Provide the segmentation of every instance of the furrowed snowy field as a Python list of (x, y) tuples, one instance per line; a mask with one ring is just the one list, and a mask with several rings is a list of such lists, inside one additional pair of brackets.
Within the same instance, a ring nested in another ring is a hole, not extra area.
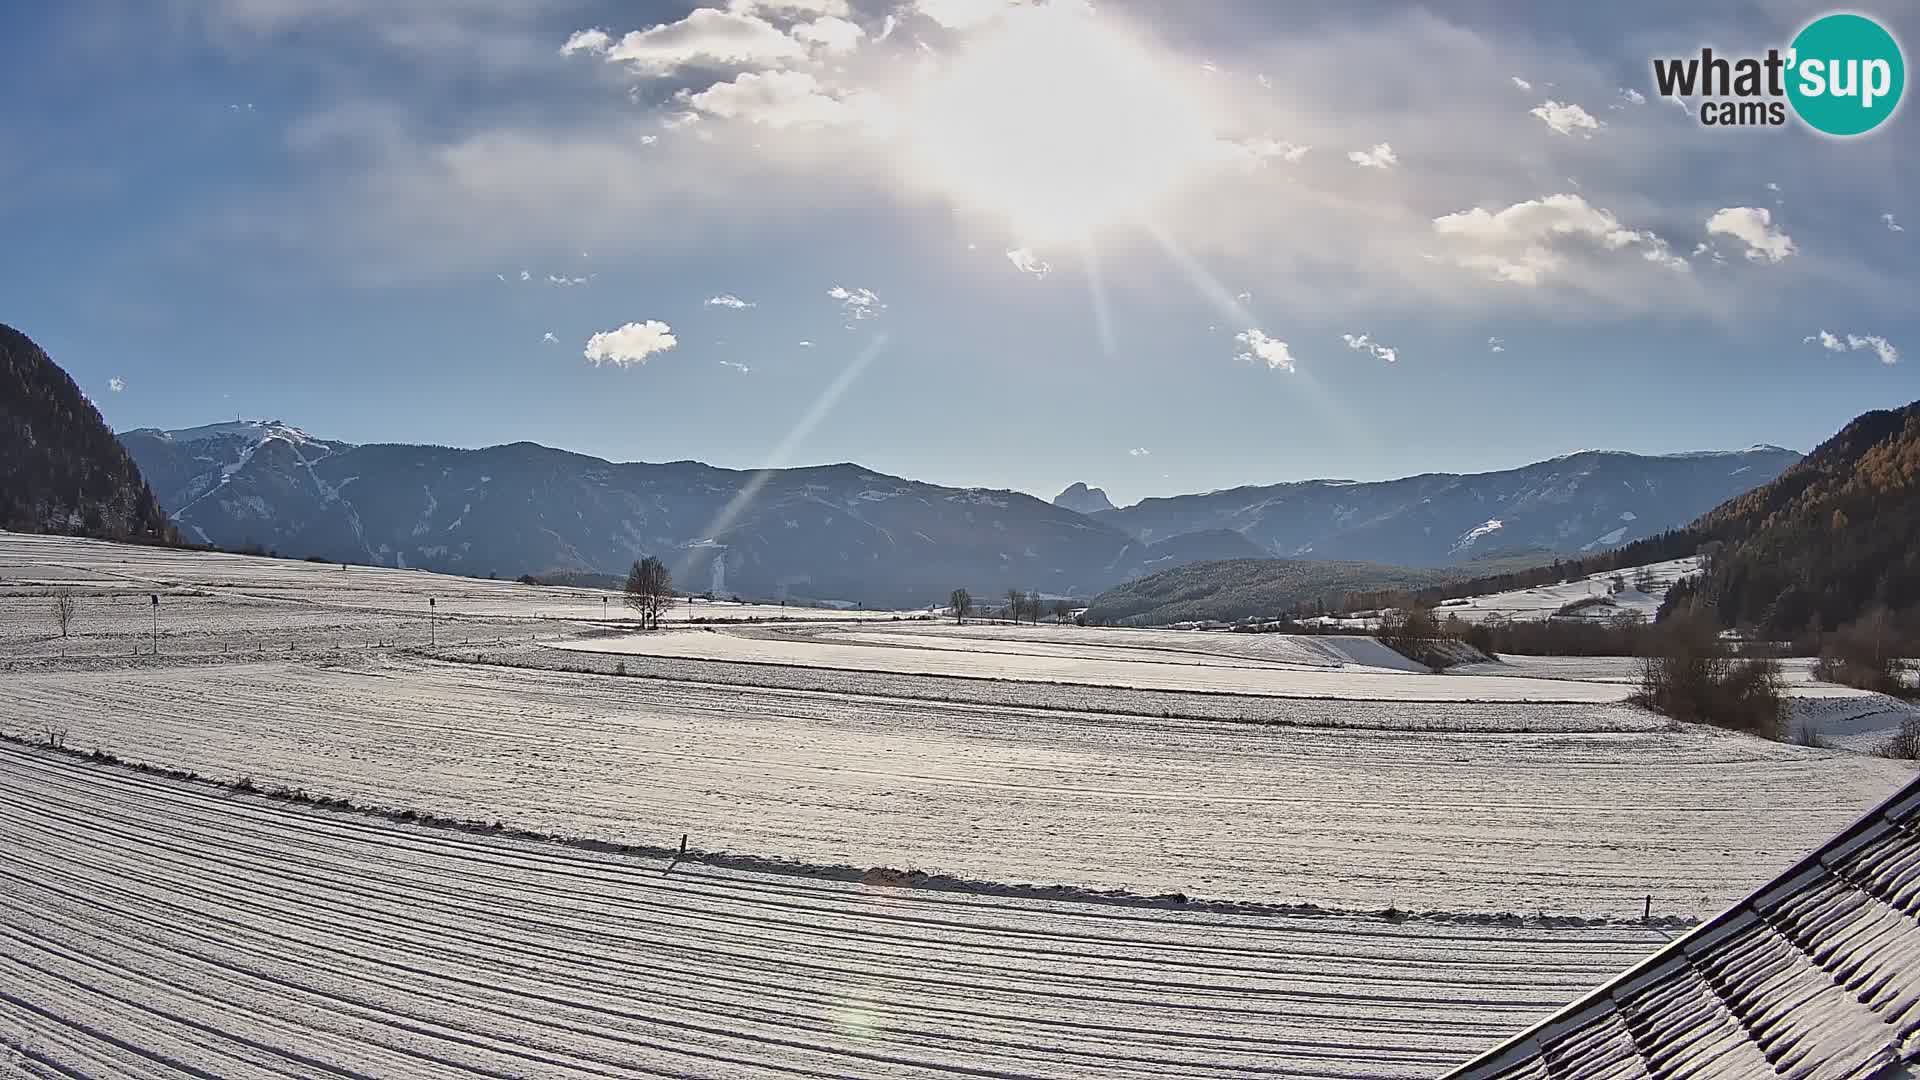
[(396, 1076), (1062, 1077), (1431, 1077), (1661, 944), (1666, 935), (1638, 927), (1555, 928), (1182, 912), (1108, 904), (1010, 900), (692, 867), (662, 875), (662, 862), (318, 811), (0, 746), (0, 1035), (21, 1075)]
[[(0, 756), (0, 1065), (49, 1061), (80, 1074), (937, 1076), (1434, 1076), (1666, 940), (1634, 921), (1649, 894), (1657, 916), (1706, 916), (1766, 879), (1913, 775), (1894, 761), (1673, 725), (1628, 704), (1614, 664), (1524, 662), (1430, 676), (1366, 639), (968, 625), (762, 608), (823, 623), (621, 633), (592, 592), (0, 534), (0, 733), (254, 785), (582, 840), (535, 842), (272, 800), (16, 746)], [(684, 832), (702, 859), (662, 877), (660, 861), (613, 846), (672, 847)], [(72, 638), (57, 637), (45, 593), (66, 582), (79, 600)], [(941, 874), (954, 889), (907, 888), (874, 866)], [(160, 656), (144, 652), (151, 591), (162, 592)], [(1807, 700), (1861, 708), (1835, 688), (1798, 683)], [(424, 649), (426, 597), (437, 598), (439, 650)]]

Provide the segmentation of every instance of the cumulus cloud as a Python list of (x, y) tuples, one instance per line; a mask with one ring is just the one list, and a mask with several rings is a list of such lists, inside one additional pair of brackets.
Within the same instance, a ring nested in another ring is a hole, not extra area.
[(1382, 142), (1365, 151), (1350, 151), (1347, 155), (1348, 160), (1361, 167), (1387, 169), (1397, 164), (1398, 158), (1389, 143)]
[(1602, 122), (1595, 118), (1579, 105), (1548, 100), (1530, 110), (1530, 114), (1541, 119), (1549, 128), (1563, 135), (1579, 134), (1583, 137), (1589, 137), (1602, 126)]
[(1790, 237), (1773, 224), (1771, 211), (1765, 208), (1751, 207), (1729, 207), (1718, 210), (1705, 224), (1709, 235), (1726, 235), (1741, 241), (1746, 247), (1745, 255), (1749, 260), (1777, 263), (1794, 253), (1795, 247)]
[(542, 339), (542, 344), (558, 344), (558, 338), (554, 332), (548, 331), (543, 334)]
[(1045, 277), (1052, 269), (1051, 264), (1039, 257), (1030, 249), (1022, 247), (1007, 251), (1006, 256), (1015, 267), (1021, 271), (1039, 277)]
[(1151, 452), (1148, 448), (1142, 446), (1131, 448), (1127, 451), (1130, 456), (1137, 457), (1149, 456)]
[(1905, 231), (1904, 227), (1896, 222), (1895, 215), (1889, 212), (1881, 215), (1881, 220), (1886, 229), (1891, 232), (1901, 232)]
[(109, 390), (115, 393), (119, 393), (125, 390), (126, 384), (122, 378), (116, 376), (109, 378), (108, 383)]
[(1490, 336), (1487, 340), (1490, 353), (1500, 353), (1506, 351), (1506, 347), (1502, 338), (1495, 336)]
[(1807, 343), (1816, 343), (1827, 350), (1837, 352), (1871, 350), (1882, 364), (1895, 365), (1899, 359), (1898, 349), (1884, 337), (1879, 335), (1861, 335), (1849, 333), (1843, 336), (1822, 329), (1802, 340)]
[(814, 347), (814, 343), (810, 340), (803, 340), (798, 341), (798, 347), (805, 348), (810, 348)]
[(526, 282), (531, 280), (531, 274), (529, 270), (522, 269), (519, 273), (519, 280)]
[(744, 300), (733, 293), (723, 293), (709, 298), (705, 301), (706, 306), (721, 307), (736, 310), (748, 309), (757, 306), (754, 302)]
[(864, 28), (855, 23), (837, 16), (827, 16), (793, 27), (792, 37), (818, 47), (828, 52), (845, 52), (856, 48), (865, 34)]
[(643, 365), (653, 356), (672, 349), (678, 344), (669, 324), (658, 320), (648, 320), (644, 322), (630, 322), (616, 329), (594, 333), (586, 344), (583, 355), (596, 366), (611, 364), (620, 367)]
[(1516, 75), (1510, 77), (1512, 84), (1521, 91), (1531, 91), (1533, 87), (1532, 83)]
[(1634, 105), (1644, 105), (1647, 99), (1644, 94), (1635, 89), (1629, 88), (1620, 88), (1619, 95), (1627, 102)]
[(806, 57), (805, 45), (754, 12), (701, 7), (676, 22), (658, 24), (648, 29), (631, 31), (614, 42), (601, 30), (578, 31), (567, 41), (573, 52), (594, 52), (610, 62), (625, 63), (643, 75), (664, 76), (689, 66), (766, 66)]
[(1350, 349), (1366, 352), (1376, 358), (1391, 363), (1397, 362), (1397, 349), (1375, 341), (1366, 333), (1357, 334), (1344, 333), (1340, 336)]
[(843, 17), (851, 14), (847, 0), (730, 0), (728, 10), (744, 14), (764, 11), (786, 16), (824, 16)]
[(580, 52), (605, 53), (613, 42), (607, 30), (597, 28), (575, 31), (560, 48), (561, 55), (573, 55)]
[(745, 72), (728, 81), (716, 83), (700, 91), (683, 90), (675, 97), (694, 111), (730, 120), (736, 119), (777, 129), (825, 127), (846, 121), (851, 115), (848, 104), (826, 92), (814, 74), (798, 71), (773, 71), (764, 73)]
[(1236, 334), (1235, 340), (1244, 347), (1235, 357), (1249, 363), (1262, 362), (1270, 369), (1277, 369), (1291, 372), (1295, 371), (1295, 361), (1286, 342), (1271, 338), (1261, 329), (1251, 328)]
[(1603, 251), (1636, 250), (1645, 260), (1670, 269), (1685, 270), (1686, 261), (1672, 254), (1665, 241), (1650, 231), (1628, 229), (1610, 211), (1590, 205), (1581, 195), (1562, 193), (1511, 205), (1494, 213), (1479, 207), (1434, 218), (1434, 231), (1455, 246), (1451, 257), (1456, 264), (1500, 281), (1533, 287), (1548, 279), (1567, 266), (1567, 247), (1581, 245)]
[(885, 305), (870, 288), (848, 288), (844, 286), (835, 286), (828, 291), (829, 297), (840, 302), (844, 316), (848, 321), (849, 329), (852, 322), (875, 318), (885, 310)]
[(912, 9), (946, 28), (953, 30), (965, 30), (990, 20), (1017, 4), (1019, 0), (916, 0)]

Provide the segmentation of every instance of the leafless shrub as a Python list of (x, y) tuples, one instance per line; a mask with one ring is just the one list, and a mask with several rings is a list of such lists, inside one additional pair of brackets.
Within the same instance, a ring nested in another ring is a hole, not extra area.
[(1881, 756), (1903, 760), (1920, 760), (1920, 716), (1909, 716), (1904, 718), (1898, 731), (1887, 739), (1878, 749)]

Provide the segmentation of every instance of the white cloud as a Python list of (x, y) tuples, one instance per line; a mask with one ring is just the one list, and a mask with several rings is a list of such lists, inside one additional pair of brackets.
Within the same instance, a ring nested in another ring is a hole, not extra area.
[(531, 275), (528, 270), (522, 269), (519, 273), (519, 280), (526, 282), (531, 280)]
[(1397, 363), (1397, 349), (1375, 341), (1366, 333), (1356, 334), (1344, 333), (1340, 336), (1350, 349), (1367, 352), (1374, 357), (1390, 363)]
[(1506, 347), (1502, 338), (1495, 336), (1490, 336), (1487, 340), (1490, 353), (1500, 353), (1506, 351)]
[(1795, 247), (1790, 237), (1773, 225), (1771, 211), (1765, 208), (1749, 207), (1731, 207), (1718, 210), (1705, 224), (1709, 235), (1727, 235), (1739, 240), (1746, 245), (1746, 256), (1749, 260), (1776, 263), (1795, 253)]
[(1277, 369), (1293, 372), (1295, 368), (1295, 361), (1286, 342), (1271, 338), (1261, 329), (1251, 328), (1236, 334), (1235, 340), (1244, 347), (1235, 357), (1249, 363), (1262, 362), (1270, 369)]
[(1773, 192), (1778, 193), (1782, 190), (1779, 184), (1773, 181), (1770, 181), (1765, 184), (1766, 189)]
[(1899, 359), (1898, 349), (1883, 336), (1848, 334), (1843, 337), (1823, 329), (1803, 339), (1807, 343), (1817, 343), (1826, 350), (1837, 352), (1871, 350), (1883, 365), (1895, 365)]
[(872, 290), (865, 288), (849, 288), (842, 286), (836, 286), (827, 291), (830, 298), (839, 301), (850, 329), (852, 322), (874, 318), (881, 314), (886, 307)]
[[(806, 49), (800, 42), (756, 14), (701, 7), (676, 22), (659, 24), (647, 29), (628, 32), (617, 41), (592, 49), (584, 47), (573, 51), (596, 51), (608, 61), (626, 63), (642, 74), (664, 76), (688, 66), (764, 66), (805, 57)], [(584, 31), (586, 43), (596, 42), (592, 31)], [(569, 44), (583, 35), (577, 32)]]
[(655, 145), (658, 141), (660, 136), (653, 134), (642, 134), (639, 138), (641, 145)]
[(667, 323), (657, 320), (630, 322), (616, 329), (594, 333), (586, 344), (583, 355), (597, 367), (609, 363), (619, 367), (643, 365), (654, 355), (675, 348), (677, 340)]
[(845, 52), (856, 48), (866, 33), (858, 24), (837, 16), (826, 16), (797, 26), (792, 29), (792, 36), (801, 41), (818, 46), (828, 52)]
[(1644, 105), (1647, 99), (1644, 94), (1635, 89), (1629, 88), (1620, 88), (1619, 95), (1626, 101), (1631, 104), (1638, 105)]
[(1510, 77), (1513, 85), (1520, 90), (1525, 91), (1531, 91), (1533, 87), (1532, 83), (1516, 75)]
[(543, 344), (558, 344), (558, 338), (553, 331), (544, 332), (541, 340)]
[(814, 343), (809, 340), (802, 340), (798, 342), (798, 347), (805, 348), (814, 348)]
[(1130, 456), (1137, 457), (1149, 456), (1151, 452), (1147, 447), (1134, 447), (1127, 451)]
[(570, 36), (560, 49), (561, 55), (571, 55), (581, 52), (605, 53), (611, 45), (611, 37), (605, 29), (593, 28), (577, 31)]
[(549, 274), (547, 278), (548, 283), (561, 287), (587, 284), (591, 276), (575, 276), (571, 277)]
[(1433, 219), (1434, 231), (1456, 245), (1453, 262), (1499, 281), (1531, 286), (1540, 284), (1568, 266), (1568, 244), (1582, 244), (1607, 252), (1635, 248), (1646, 261), (1674, 270), (1686, 269), (1686, 261), (1672, 254), (1665, 241), (1650, 231), (1628, 229), (1608, 210), (1592, 206), (1578, 194), (1562, 193), (1514, 204), (1495, 213), (1478, 207)]
[(1551, 129), (1561, 134), (1571, 135), (1577, 132), (1584, 137), (1591, 137), (1591, 133), (1604, 125), (1579, 105), (1548, 100), (1530, 110), (1530, 114), (1539, 118)]
[(1387, 169), (1397, 164), (1398, 158), (1389, 143), (1381, 142), (1366, 151), (1350, 151), (1347, 155), (1348, 160), (1361, 167)]
[(1006, 252), (1007, 259), (1020, 271), (1044, 278), (1052, 269), (1051, 265), (1028, 248), (1016, 248)]
[(108, 387), (112, 392), (117, 393), (124, 391), (126, 387), (125, 381), (118, 376), (109, 378), (108, 383)]
[(1313, 146), (1273, 139), (1270, 135), (1224, 142), (1224, 148), (1229, 156), (1237, 156), (1250, 166), (1256, 166), (1277, 158), (1288, 163), (1297, 163), (1311, 150)]
[(846, 103), (826, 93), (814, 74), (796, 71), (772, 71), (762, 74), (745, 72), (730, 81), (716, 83), (698, 92), (683, 90), (676, 98), (697, 111), (725, 119), (737, 119), (778, 129), (818, 128), (843, 122), (852, 116)]
[(738, 14), (747, 14), (764, 11), (791, 16), (824, 16), (843, 17), (851, 14), (847, 0), (729, 0), (728, 9)]
[(737, 310), (752, 308), (756, 306), (755, 302), (747, 301), (731, 293), (725, 293), (709, 297), (705, 302), (706, 306), (721, 307)]
[(992, 19), (1018, 4), (1019, 0), (917, 0), (913, 5), (914, 10), (946, 28), (954, 30), (966, 30)]
[(743, 373), (749, 373), (753, 370), (752, 367), (744, 363), (724, 359), (716, 362), (720, 365), (731, 368)]
[(1896, 222), (1895, 215), (1889, 212), (1881, 215), (1881, 220), (1888, 231), (1895, 232), (1901, 232), (1906, 231), (1904, 227)]

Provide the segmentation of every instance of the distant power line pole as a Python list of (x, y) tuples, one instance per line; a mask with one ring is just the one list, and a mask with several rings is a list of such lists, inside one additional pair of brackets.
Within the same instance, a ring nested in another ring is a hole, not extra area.
[(150, 603), (152, 614), (152, 645), (154, 656), (158, 655), (157, 640), (157, 618), (159, 603), (158, 594), (150, 594)]
[(430, 613), (430, 648), (437, 648), (437, 598), (429, 597)]

